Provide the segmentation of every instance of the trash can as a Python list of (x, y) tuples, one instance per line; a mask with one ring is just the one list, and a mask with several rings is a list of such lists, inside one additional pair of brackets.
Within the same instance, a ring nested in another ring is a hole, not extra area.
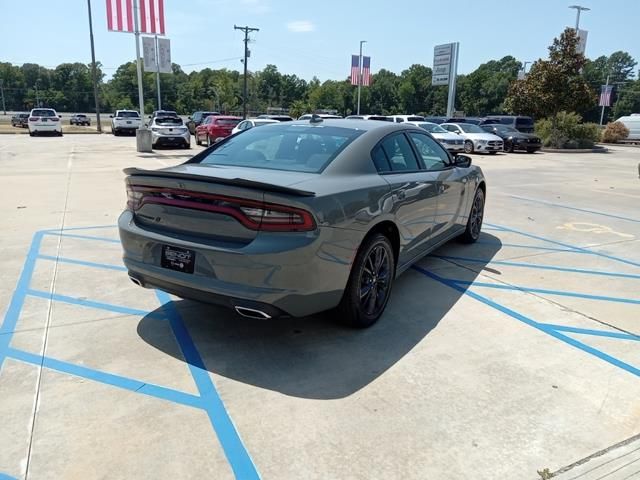
[(150, 129), (144, 127), (136, 130), (136, 143), (138, 152), (152, 152), (152, 133)]

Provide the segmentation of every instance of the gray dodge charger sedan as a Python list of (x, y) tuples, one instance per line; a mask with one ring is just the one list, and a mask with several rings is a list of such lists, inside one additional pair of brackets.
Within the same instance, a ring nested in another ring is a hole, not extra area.
[(390, 297), (394, 278), (433, 249), (456, 236), (469, 244), (479, 238), (487, 189), (482, 171), (463, 155), (453, 158), (434, 138), (417, 126), (360, 120), (328, 120), (314, 116), (311, 120), (275, 124), (240, 132), (213, 145), (181, 165), (159, 170), (126, 169), (127, 208), (119, 219), (119, 230), (124, 252), (124, 261), (133, 282), (144, 287), (159, 289), (181, 297), (225, 305), (246, 317), (266, 319), (282, 315), (303, 316), (337, 307), (342, 320), (355, 327), (368, 327), (379, 319)]

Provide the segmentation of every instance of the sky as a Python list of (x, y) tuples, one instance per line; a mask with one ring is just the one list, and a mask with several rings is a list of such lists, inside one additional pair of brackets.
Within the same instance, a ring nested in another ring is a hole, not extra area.
[[(640, 19), (640, 0), (634, 0), (437, 0), (165, 0), (165, 20), (167, 36), (171, 41), (172, 60), (188, 72), (208, 67), (242, 70), (243, 33), (233, 29), (234, 25), (255, 27), (261, 29), (251, 34), (249, 70), (258, 70), (275, 63), (281, 73), (295, 74), (308, 80), (315, 76), (322, 80), (347, 78), (350, 70), (350, 54), (358, 54), (359, 40), (366, 40), (363, 53), (371, 57), (371, 66), (374, 73), (382, 68), (398, 73), (415, 63), (432, 66), (434, 45), (460, 42), (458, 73), (469, 73), (485, 62), (511, 55), (524, 62), (546, 57), (548, 45), (568, 26), (575, 26), (576, 11), (567, 7), (577, 2), (592, 9), (581, 14), (580, 28), (588, 30), (587, 55), (591, 59), (623, 49), (640, 62), (640, 42), (637, 31)], [(52, 67), (64, 62), (91, 62), (86, 0), (0, 0), (0, 60), (20, 65), (27, 62)], [(107, 32), (105, 0), (92, 0), (96, 59), (102, 63), (104, 72), (110, 77), (118, 66), (135, 58), (135, 43), (133, 34)]]

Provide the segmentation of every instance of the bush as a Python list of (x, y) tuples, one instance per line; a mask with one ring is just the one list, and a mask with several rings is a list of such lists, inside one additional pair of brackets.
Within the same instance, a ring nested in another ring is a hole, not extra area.
[(563, 149), (592, 148), (596, 142), (600, 141), (600, 128), (597, 124), (591, 123), (581, 123), (582, 118), (579, 114), (575, 113), (560, 112), (554, 117), (538, 121), (535, 125), (536, 134), (541, 138), (544, 146), (547, 147)]
[(628, 128), (622, 123), (615, 121), (617, 122), (608, 123), (606, 127), (602, 136), (602, 141), (606, 143), (616, 143), (621, 140), (627, 138), (629, 134)]

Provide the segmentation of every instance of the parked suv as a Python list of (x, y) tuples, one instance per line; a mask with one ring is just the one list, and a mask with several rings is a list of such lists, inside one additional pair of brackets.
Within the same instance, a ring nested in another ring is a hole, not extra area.
[(89, 126), (90, 124), (90, 120), (88, 116), (84, 114), (76, 114), (71, 117), (69, 121), (70, 125), (84, 125)]
[(11, 124), (12, 126), (27, 127), (28, 123), (29, 113), (17, 113), (12, 116), (11, 120)]
[(195, 140), (197, 145), (201, 145), (203, 142), (210, 145), (230, 135), (231, 135), (233, 129), (242, 119), (241, 117), (229, 116), (210, 116), (205, 119), (201, 125), (196, 128)]
[(189, 121), (186, 124), (191, 134), (195, 136), (196, 128), (201, 125), (205, 118), (209, 116), (218, 116), (221, 114), (218, 112), (196, 111), (189, 117)]
[(523, 133), (534, 133), (534, 122), (532, 118), (527, 116), (496, 115), (488, 115), (480, 125), (493, 124), (497, 124), (506, 125), (514, 128)]
[(138, 112), (133, 110), (117, 110), (114, 115), (111, 115), (111, 127), (113, 135), (117, 136), (123, 133), (133, 133), (142, 125), (142, 120)]
[(41, 133), (52, 133), (61, 136), (63, 135), (60, 117), (54, 109), (42, 108), (31, 109), (28, 121), (29, 136), (34, 136)]

